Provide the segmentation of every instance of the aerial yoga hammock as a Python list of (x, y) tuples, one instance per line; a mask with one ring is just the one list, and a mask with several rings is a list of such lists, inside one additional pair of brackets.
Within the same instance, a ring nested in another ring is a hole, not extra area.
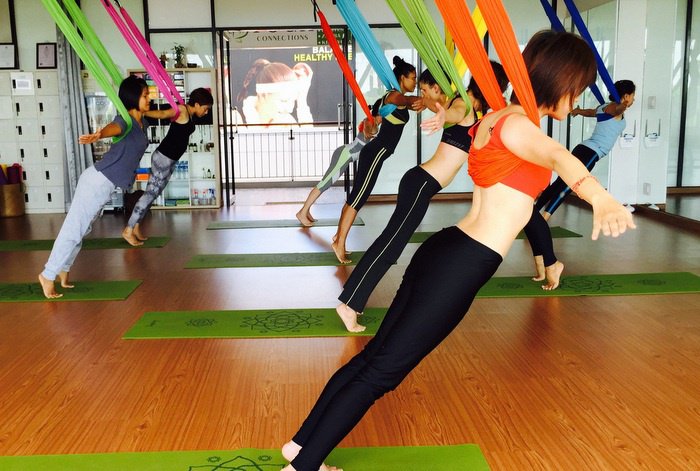
[(123, 78), (121, 74), (97, 36), (89, 24), (85, 16), (74, 0), (62, 0), (65, 11), (58, 0), (40, 0), (73, 48), (117, 110), (126, 123), (127, 128), (122, 135), (113, 138), (113, 142), (118, 142), (130, 132), (132, 123), (127, 110), (119, 98), (117, 91)]
[[(580, 13), (572, 0), (563, 0), (571, 15), (573, 22), (581, 35), (591, 48), (595, 56), (599, 75), (606, 86), (610, 95), (616, 102), (620, 103), (620, 97), (609, 73), (582, 18)], [(557, 31), (565, 31), (565, 29), (548, 0), (540, 0), (553, 29)], [(606, 101), (595, 83), (590, 86), (592, 92), (601, 105)]]
[(114, 23), (138, 59), (145, 69), (150, 75), (163, 95), (170, 105), (175, 110), (175, 115), (172, 119), (173, 121), (177, 119), (180, 111), (178, 105), (184, 104), (184, 101), (177, 89), (170, 76), (165, 70), (157, 57), (124, 7), (122, 7), (118, 0), (113, 0), (119, 8), (119, 13), (114, 7), (111, 0), (101, 0), (103, 5), (112, 19)]

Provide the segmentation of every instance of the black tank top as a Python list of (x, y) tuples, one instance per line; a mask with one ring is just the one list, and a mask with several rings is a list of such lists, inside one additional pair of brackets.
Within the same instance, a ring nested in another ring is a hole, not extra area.
[(443, 142), (459, 149), (466, 153), (468, 153), (471, 143), (471, 137), (469, 134), (469, 129), (474, 125), (464, 126), (456, 124), (447, 128), (443, 129), (441, 140)]
[(181, 124), (174, 121), (170, 124), (165, 137), (161, 142), (157, 149), (160, 153), (169, 158), (176, 161), (180, 159), (186, 150), (189, 143), (189, 136), (195, 131), (195, 127), (188, 110), (188, 122)]
[[(382, 118), (378, 136), (371, 142), (376, 142), (375, 146), (380, 145), (391, 152), (394, 151), (402, 135), (403, 130), (410, 117), (408, 107), (402, 109), (397, 107), (388, 115)], [(384, 95), (382, 101), (382, 105), (388, 94), (396, 90), (391, 90)]]
[[(459, 149), (466, 153), (468, 153), (471, 143), (471, 137), (469, 134), (469, 129), (474, 125), (464, 126), (456, 124), (443, 128), (441, 140), (443, 142)], [(449, 107), (455, 99), (459, 98), (459, 94), (451, 100)]]

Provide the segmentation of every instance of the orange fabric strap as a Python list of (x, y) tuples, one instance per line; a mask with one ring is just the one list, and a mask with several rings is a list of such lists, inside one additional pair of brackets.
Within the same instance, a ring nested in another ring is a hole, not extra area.
[(481, 91), (491, 107), (495, 110), (504, 108), (506, 105), (490, 62), (474, 24), (471, 19), (472, 16), (464, 0), (435, 0), (442, 17), (470, 71)]
[(539, 126), (540, 118), (534, 94), (527, 70), (513, 29), (506, 12), (500, 0), (475, 0), (486, 21), (491, 39), (516, 94), (528, 117), (535, 125)]

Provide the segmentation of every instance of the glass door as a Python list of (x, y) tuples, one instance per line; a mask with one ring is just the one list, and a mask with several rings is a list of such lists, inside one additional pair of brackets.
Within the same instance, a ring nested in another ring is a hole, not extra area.
[[(256, 186), (284, 186), (293, 182), (315, 182), (321, 177), (329, 164), (332, 153), (337, 147), (349, 141), (351, 112), (348, 104), (345, 82), (332, 51), (320, 29), (298, 29), (294, 30), (237, 30), (224, 32), (228, 46), (227, 55), (230, 66), (226, 88), (230, 102), (230, 117), (226, 129), (229, 134), (227, 153), (236, 184), (244, 183)], [(338, 29), (335, 33), (340, 43), (344, 43), (345, 29)]]

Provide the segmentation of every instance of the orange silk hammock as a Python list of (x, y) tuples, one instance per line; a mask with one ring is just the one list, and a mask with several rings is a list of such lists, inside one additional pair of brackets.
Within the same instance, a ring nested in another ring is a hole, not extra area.
[(360, 104), (369, 121), (373, 122), (374, 120), (367, 103), (356, 80), (353, 72), (329, 24), (320, 9), (314, 3), (321, 25), (329, 45), (333, 51), (337, 61), (342, 71), (345, 78), (353, 92), (357, 100)]
[[(475, 0), (487, 25), (490, 37), (515, 92), (528, 117), (535, 125), (539, 126), (540, 119), (537, 105), (524, 61), (511, 24), (507, 14), (500, 0)], [(457, 19), (471, 16), (464, 0), (436, 0), (437, 5), (446, 24), (485, 97), (495, 110), (506, 106), (503, 98), (491, 100), (491, 96), (501, 93), (487, 57), (473, 23), (466, 21), (457, 21)]]

